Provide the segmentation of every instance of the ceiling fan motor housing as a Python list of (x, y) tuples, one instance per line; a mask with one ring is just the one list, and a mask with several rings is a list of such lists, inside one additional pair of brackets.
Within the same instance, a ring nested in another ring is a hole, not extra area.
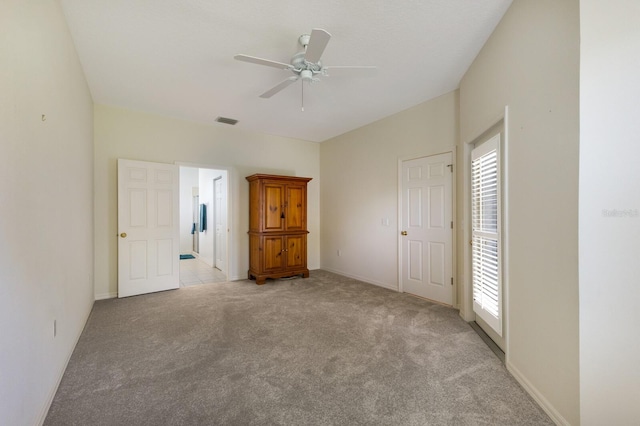
[(303, 70), (308, 70), (314, 73), (318, 73), (322, 70), (322, 65), (320, 61), (316, 63), (312, 63), (306, 60), (305, 59), (305, 51), (301, 51), (303, 52), (296, 53), (292, 58), (290, 62), (294, 68), (294, 72), (299, 73)]
[(314, 73), (310, 70), (303, 70), (300, 72), (300, 76), (303, 81), (307, 81), (310, 82), (314, 81), (313, 74)]

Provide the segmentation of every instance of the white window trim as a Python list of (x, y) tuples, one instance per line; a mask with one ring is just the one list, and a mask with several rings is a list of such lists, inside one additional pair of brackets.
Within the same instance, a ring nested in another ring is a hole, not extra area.
[(460, 145), (461, 150), (460, 155), (459, 177), (462, 179), (461, 204), (459, 219), (460, 223), (459, 248), (460, 252), (458, 276), (462, 287), (460, 302), (460, 316), (467, 322), (473, 321), (477, 318), (473, 310), (473, 302), (471, 276), (471, 228), (470, 221), (471, 201), (470, 186), (471, 178), (470, 174), (471, 154), (474, 144), (487, 139), (489, 135), (499, 132), (502, 133), (502, 162), (503, 182), (502, 190), (503, 206), (502, 210), (503, 272), (503, 332), (505, 359), (508, 368), (510, 364), (510, 319), (509, 308), (510, 304), (509, 259), (510, 236), (509, 211), (509, 151), (510, 137), (509, 133), (510, 121), (509, 105), (505, 105), (504, 109), (488, 119), (476, 124), (465, 136)]

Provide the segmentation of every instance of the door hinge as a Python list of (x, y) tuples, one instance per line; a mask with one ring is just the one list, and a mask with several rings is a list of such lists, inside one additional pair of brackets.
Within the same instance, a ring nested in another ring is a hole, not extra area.
[(453, 223), (453, 221), (451, 221), (451, 229), (453, 229), (454, 228)]
[(454, 285), (454, 281), (452, 276), (451, 278), (451, 283), (452, 287)]
[(452, 174), (453, 172), (454, 165), (453, 164), (450, 164), (446, 166), (449, 167)]

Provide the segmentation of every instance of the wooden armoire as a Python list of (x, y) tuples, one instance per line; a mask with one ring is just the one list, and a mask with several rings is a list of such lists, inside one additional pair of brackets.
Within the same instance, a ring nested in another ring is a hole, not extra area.
[(307, 184), (312, 178), (257, 174), (246, 177), (250, 186), (250, 216), (249, 233), (250, 259), (248, 275), (249, 279), (255, 278), (257, 284), (264, 284), (267, 278), (282, 278), (301, 274), (306, 278), (310, 275), (307, 266)]

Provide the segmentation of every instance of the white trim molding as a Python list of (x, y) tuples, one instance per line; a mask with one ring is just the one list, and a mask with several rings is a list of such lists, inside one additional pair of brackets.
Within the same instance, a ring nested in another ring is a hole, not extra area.
[(516, 367), (507, 360), (505, 365), (507, 369), (511, 374), (525, 390), (538, 404), (555, 423), (560, 426), (571, 426), (570, 424), (553, 406), (525, 377)]
[(117, 298), (117, 292), (106, 292), (108, 293), (104, 293), (96, 294), (94, 296), (94, 300), (96, 301), (100, 300), (104, 300), (108, 299)]
[(377, 281), (362, 277), (354, 274), (350, 274), (333, 268), (322, 267), (318, 269), (330, 272), (360, 281), (365, 283), (374, 285), (388, 289), (394, 291), (399, 292), (398, 288), (393, 286), (388, 283), (380, 282), (382, 281)]

